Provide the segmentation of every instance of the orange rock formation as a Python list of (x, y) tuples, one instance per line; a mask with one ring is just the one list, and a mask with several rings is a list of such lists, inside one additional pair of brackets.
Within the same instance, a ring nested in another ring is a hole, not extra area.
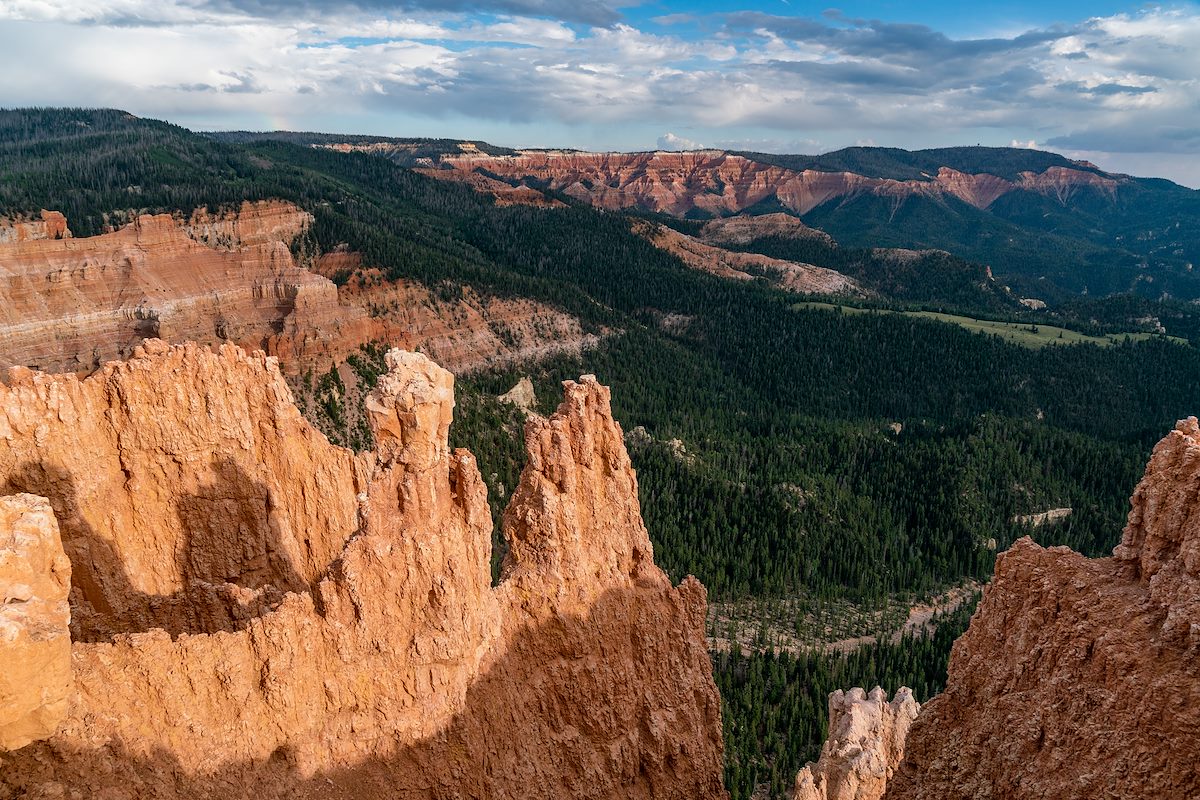
[(72, 234), (68, 227), (64, 215), (56, 211), (42, 210), (38, 220), (0, 220), (0, 244), (38, 240), (71, 238)]
[(807, 765), (798, 773), (793, 800), (879, 800), (903, 756), (905, 739), (920, 707), (907, 688), (901, 688), (889, 704), (885, 691), (876, 686), (869, 694), (859, 687), (845, 693), (838, 689), (829, 696), (829, 738), (824, 745), (818, 762)]
[[(0, 225), (0, 366), (33, 366), (46, 371), (88, 373), (107, 360), (126, 356), (146, 337), (214, 344), (229, 342), (279, 355), (286, 370), (326, 369), (371, 340), (425, 351), (459, 372), (593, 345), (599, 337), (585, 333), (577, 319), (532, 301), (481, 298), (468, 291), (458, 299), (435, 301), (426, 287), (408, 281), (385, 282), (377, 271), (360, 269), (355, 254), (334, 252), (317, 263), (319, 275), (296, 264), (289, 246), (312, 218), (291, 204), (275, 201), (244, 204), (238, 213), (214, 214), (201, 208), (186, 219), (147, 215), (113, 233), (73, 240), (61, 215), (43, 211), (43, 222)], [(339, 288), (326, 277), (341, 271), (356, 272), (349, 285)]]
[(483, 177), (512, 191), (511, 185), (495, 178), (516, 182), (528, 178), (605, 209), (638, 207), (682, 217), (693, 209), (719, 216), (734, 214), (772, 198), (794, 213), (804, 214), (828, 200), (868, 193), (899, 199), (914, 195), (934, 197), (951, 196), (979, 208), (986, 208), (1002, 195), (1019, 188), (1064, 200), (1085, 186), (1111, 194), (1118, 184), (1115, 179), (1065, 167), (1054, 167), (1041, 174), (1026, 172), (1014, 181), (986, 174), (972, 175), (944, 167), (929, 180), (899, 180), (868, 177), (849, 172), (795, 171), (720, 151), (621, 153), (588, 153), (557, 151), (524, 151), (517, 155), (491, 156), (477, 152), (442, 156), (438, 167), (420, 170), (441, 177), (455, 177), (480, 186)]
[[(565, 399), (553, 417), (527, 422), (528, 463), (504, 519), (510, 547), (499, 586), (490, 585), (490, 518), (482, 480), (470, 453), (446, 445), (453, 405), (453, 377), (422, 356), (396, 350), (367, 407), (378, 450), (358, 455), (330, 445), (300, 417), (274, 359), (226, 345), (217, 350), (149, 341), (87, 379), (17, 370), (0, 390), (0, 494), (26, 492), (49, 498), (71, 566), (72, 687), (65, 718), (50, 737), (0, 755), (0, 796), (71, 797), (722, 797), (719, 704), (704, 641), (705, 589), (692, 578), (674, 588), (656, 566), (638, 508), (637, 484), (604, 388), (589, 376), (565, 385)], [(31, 587), (60, 575), (44, 559), (19, 566)], [(54, 539), (48, 517), (37, 536)]]
[(892, 799), (948, 800), (962, 798), (1158, 798), (1172, 800), (1200, 797), (1200, 762), (1196, 759), (1200, 730), (1200, 683), (1197, 679), (1200, 627), (1200, 511), (1195, 499), (1200, 488), (1200, 427), (1194, 417), (1180, 423), (1157, 447), (1135, 492), (1123, 539), (1111, 558), (1088, 559), (1064, 547), (1042, 548), (1025, 537), (998, 559), (996, 573), (966, 634), (953, 647), (946, 690), (924, 706), (908, 737), (904, 760), (885, 797)]
[(310, 221), (309, 215), (285, 203), (246, 204), (238, 214), (217, 218), (201, 212), (185, 223), (168, 215), (144, 216), (116, 232), (86, 239), (25, 238), (0, 246), (0, 366), (31, 365), (54, 371), (89, 371), (104, 361), (125, 355), (145, 337), (213, 342), (226, 340), (259, 347), (289, 314), (337, 310), (337, 290), (330, 282), (297, 267), (287, 245)]

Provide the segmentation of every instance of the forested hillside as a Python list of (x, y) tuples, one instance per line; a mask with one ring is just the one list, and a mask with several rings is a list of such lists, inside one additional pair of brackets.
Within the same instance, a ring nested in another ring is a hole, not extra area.
[[(467, 286), (483, 294), (528, 297), (562, 308), (605, 337), (590, 351), (461, 377), (453, 442), (476, 452), (496, 510), (502, 507), (522, 465), (520, 412), (495, 400), (525, 374), (532, 377), (543, 414), (559, 397), (558, 381), (591, 372), (613, 388), (613, 403), (639, 476), (642, 507), (658, 561), (675, 579), (695, 573), (719, 601), (799, 602), (802, 610), (841, 600), (869, 609), (990, 575), (996, 553), (1025, 533), (1096, 556), (1116, 544), (1132, 488), (1152, 445), (1178, 418), (1200, 410), (1200, 350), (1165, 340), (1031, 349), (940, 322), (893, 314), (848, 314), (808, 307), (761, 281), (739, 283), (696, 272), (631, 232), (628, 217), (573, 204), (565, 208), (501, 207), (467, 187), (423, 177), (383, 158), (250, 137), (215, 140), (117, 111), (0, 112), (0, 216), (22, 216), (47, 208), (65, 212), (76, 235), (95, 233), (140, 211), (186, 211), (272, 197), (294, 201), (315, 216), (315, 224), (295, 250), (308, 255), (346, 246), (389, 280), (411, 278), (450, 298)], [(822, 737), (825, 691), (876, 681), (914, 685), (922, 702), (938, 687), (957, 621), (933, 639), (876, 647), (849, 658), (736, 653), (715, 659), (726, 706), (730, 789), (741, 798), (766, 781), (777, 794)], [(848, 251), (846, 259), (919, 296), (941, 271), (883, 274), (865, 251)], [(362, 354), (357, 370), (367, 384), (378, 372), (383, 343)], [(1069, 517), (1037, 527), (1019, 518), (1054, 508), (1071, 508)], [(1098, 323), (1089, 304), (1079, 304), (1078, 319)], [(1114, 316), (1147, 309), (1111, 308)], [(955, 293), (969, 307), (976, 294)]]

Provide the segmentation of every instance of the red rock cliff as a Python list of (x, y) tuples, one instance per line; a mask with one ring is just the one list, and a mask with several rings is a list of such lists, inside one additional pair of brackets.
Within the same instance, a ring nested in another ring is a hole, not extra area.
[[(407, 281), (385, 281), (377, 270), (361, 269), (355, 253), (333, 252), (318, 260), (315, 273), (297, 264), (288, 245), (311, 223), (311, 216), (287, 202), (245, 203), (238, 211), (218, 214), (199, 209), (186, 218), (147, 214), (112, 234), (72, 239), (61, 214), (43, 211), (42, 222), (0, 223), (0, 366), (34, 366), (45, 371), (87, 374), (108, 360), (126, 356), (145, 338), (218, 344), (228, 342), (278, 355), (286, 371), (324, 370), (341, 362), (364, 343), (375, 341), (427, 352), (457, 372), (591, 346), (599, 337), (584, 332), (579, 320), (538, 302), (480, 297), (468, 290), (455, 300), (437, 301), (426, 287)], [(328, 277), (342, 271), (355, 273), (340, 289)]]
[(33, 365), (46, 370), (88, 372), (108, 360), (126, 355), (145, 337), (211, 342), (230, 341), (259, 348), (293, 311), (311, 316), (318, 308), (335, 315), (338, 292), (331, 282), (296, 266), (289, 248), (290, 241), (310, 222), (310, 216), (285, 202), (246, 203), (237, 215), (214, 216), (201, 212), (185, 223), (168, 215), (144, 215), (114, 233), (88, 238), (25, 237), (0, 244), (0, 366)]
[[(329, 444), (299, 416), (274, 360), (226, 345), (218, 351), (147, 341), (128, 362), (110, 364), (86, 379), (18, 371), (0, 391), (0, 491), (48, 497), (71, 565), (71, 686), (64, 720), (42, 716), (53, 735), (0, 755), (0, 796), (207, 797), (722, 797), (719, 703), (704, 642), (705, 589), (692, 578), (674, 588), (655, 564), (639, 511), (636, 481), (604, 388), (591, 377), (565, 384), (565, 401), (550, 419), (531, 418), (526, 433), (530, 459), (504, 519), (511, 550), (498, 587), (489, 583), (490, 519), (483, 483), (470, 453), (446, 445), (453, 405), (453, 377), (422, 356), (397, 350), (367, 407), (378, 450), (358, 456)], [(44, 560), (22, 567), (34, 582), (48, 570)]]
[(490, 176), (519, 181), (529, 178), (598, 207), (612, 209), (635, 207), (681, 216), (694, 209), (718, 216), (734, 214), (772, 198), (794, 213), (802, 215), (829, 200), (867, 193), (897, 199), (917, 195), (933, 197), (951, 196), (978, 208), (986, 208), (1002, 195), (1020, 188), (1064, 200), (1085, 187), (1111, 194), (1117, 186), (1116, 179), (1058, 166), (1039, 174), (1024, 172), (1014, 181), (987, 174), (971, 175), (944, 167), (929, 180), (900, 180), (868, 177), (853, 173), (787, 169), (721, 151), (622, 153), (592, 153), (549, 151), (526, 151), (516, 155), (491, 156), (479, 153), (443, 156), (439, 167), (418, 170), (441, 178), (454, 177), (511, 201), (514, 188)]
[(1025, 537), (1002, 555), (968, 631), (953, 647), (946, 690), (923, 707), (909, 734), (903, 762), (885, 797), (894, 799), (948, 800), (962, 798), (1149, 798), (1179, 800), (1200, 797), (1200, 527), (1200, 426), (1190, 417), (1158, 444), (1135, 494), (1123, 538), (1111, 558), (1089, 559), (1062, 547), (1044, 549)]

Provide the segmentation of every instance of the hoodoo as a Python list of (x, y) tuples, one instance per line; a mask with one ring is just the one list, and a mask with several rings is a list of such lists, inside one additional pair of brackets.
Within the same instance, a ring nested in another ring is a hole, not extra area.
[[(111, 363), (87, 379), (14, 370), (0, 394), (0, 490), (13, 497), (0, 502), (0, 590), (8, 597), (19, 584), (50, 606), (31, 635), (4, 617), (6, 636), (49, 665), (14, 684), (7, 671), (12, 644), (4, 644), (6, 706), (21, 710), (21, 718), (0, 721), (0, 796), (71, 797), (722, 797), (720, 710), (704, 640), (705, 589), (692, 578), (674, 588), (654, 562), (638, 505), (637, 484), (604, 388), (591, 377), (565, 384), (565, 401), (549, 419), (530, 417), (526, 432), (529, 460), (504, 520), (510, 549), (498, 586), (489, 577), (491, 519), (474, 457), (446, 443), (454, 404), (452, 375), (422, 356), (395, 350), (367, 408), (378, 449), (358, 456), (330, 444), (300, 417), (274, 359), (226, 345), (217, 350), (149, 340), (124, 363)], [(70, 621), (52, 605), (66, 590), (67, 560), (55, 549), (59, 542), (70, 562)]]

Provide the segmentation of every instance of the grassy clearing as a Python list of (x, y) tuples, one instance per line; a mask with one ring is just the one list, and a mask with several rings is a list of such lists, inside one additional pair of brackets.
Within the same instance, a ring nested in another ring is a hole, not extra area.
[(950, 314), (926, 311), (897, 311), (885, 309), (860, 308), (821, 302), (801, 302), (792, 307), (798, 309), (837, 310), (849, 314), (870, 314), (874, 313), (899, 314), (927, 319), (957, 325), (975, 332), (997, 335), (1006, 340), (1025, 347), (1038, 348), (1049, 345), (1090, 343), (1102, 346), (1108, 346), (1119, 342), (1164, 339), (1180, 344), (1189, 344), (1185, 339), (1154, 333), (1124, 333), (1093, 336), (1068, 329), (1049, 325), (985, 320)]

